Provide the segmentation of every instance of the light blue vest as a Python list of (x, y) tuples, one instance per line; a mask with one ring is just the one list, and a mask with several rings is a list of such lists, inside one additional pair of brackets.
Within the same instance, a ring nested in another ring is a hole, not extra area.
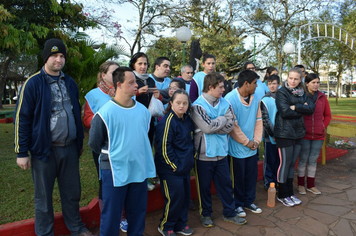
[(105, 104), (111, 99), (110, 95), (109, 95), (105, 93), (99, 88), (94, 88), (96, 89), (93, 89), (86, 94), (85, 98), (87, 101), (89, 106), (94, 114)]
[(269, 92), (268, 86), (264, 83), (258, 79), (257, 80), (257, 87), (254, 94), (253, 94), (256, 99), (256, 100), (260, 101), (264, 95), (268, 92)]
[[(204, 133), (206, 149), (206, 156), (209, 157), (213, 158), (219, 156), (226, 156), (228, 151), (228, 145), (227, 134), (206, 134)], [(218, 117), (219, 116), (224, 116), (226, 113), (229, 107), (229, 102), (224, 99), (225, 98), (220, 98), (219, 103), (214, 107), (209, 104), (204, 98), (203, 96), (199, 96), (195, 102), (192, 104), (201, 106), (205, 109), (207, 114), (212, 120)]]
[(155, 80), (155, 78), (151, 75), (153, 74), (148, 75), (155, 81), (155, 84), (157, 88), (158, 89), (160, 90), (165, 89), (169, 87), (171, 81), (168, 77), (164, 78), (164, 81), (163, 82), (159, 82)]
[[(275, 119), (277, 112), (278, 111), (276, 106), (275, 99), (272, 97), (266, 97), (262, 98), (261, 102), (263, 102), (268, 111), (269, 117), (270, 120), (274, 127), (275, 123)], [(277, 144), (276, 143), (271, 136), (269, 138), (271, 143), (273, 144)]]
[(193, 78), (197, 85), (198, 89), (198, 94), (199, 96), (202, 95), (202, 92), (204, 84), (204, 79), (207, 74), (206, 74), (202, 71), (201, 71), (197, 73), (193, 76)]
[[(250, 105), (248, 106), (243, 104), (240, 99), (240, 94), (236, 88), (229, 93), (224, 98), (229, 101), (234, 111), (238, 124), (242, 131), (246, 136), (249, 140), (253, 140), (257, 113), (259, 104), (259, 100), (252, 95), (251, 96)], [(256, 154), (258, 150), (252, 150), (246, 146), (240, 143), (236, 142), (233, 138), (229, 137), (228, 148), (229, 148), (228, 153), (232, 156), (236, 158), (246, 158)]]
[(116, 187), (124, 186), (131, 183), (139, 183), (148, 178), (152, 178), (156, 176), (155, 166), (150, 143), (148, 137), (151, 115), (145, 106), (136, 101), (134, 107), (128, 108), (122, 107), (111, 100), (107, 103), (98, 111), (97, 115), (100, 115), (106, 126), (109, 140), (108, 145), (108, 150), (102, 150), (103, 153), (107, 153), (110, 161), (114, 185)]
[(186, 91), (188, 94), (189, 95), (190, 90), (190, 86), (192, 85), (188, 84), (185, 84)]

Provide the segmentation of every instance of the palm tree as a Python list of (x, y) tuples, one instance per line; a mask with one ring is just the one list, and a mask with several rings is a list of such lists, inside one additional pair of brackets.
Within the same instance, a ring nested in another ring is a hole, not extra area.
[(90, 39), (88, 35), (84, 33), (77, 33), (66, 41), (68, 48), (66, 64), (64, 72), (72, 77), (76, 82), (78, 86), (80, 102), (83, 106), (85, 99), (84, 101), (84, 97), (91, 89), (95, 88), (97, 80), (97, 75), (99, 68), (101, 64), (108, 60), (113, 60), (117, 59), (119, 55), (127, 55), (125, 52), (124, 46), (119, 45), (113, 46), (107, 46), (106, 44), (96, 45), (94, 41)]

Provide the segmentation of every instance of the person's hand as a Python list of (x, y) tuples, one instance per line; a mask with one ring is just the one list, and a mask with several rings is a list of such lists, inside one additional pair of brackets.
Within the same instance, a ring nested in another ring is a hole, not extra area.
[(249, 141), (247, 145), (246, 146), (251, 149), (253, 149), (254, 145), (254, 142), (253, 141)]
[(160, 94), (160, 93), (157, 88), (153, 93), (154, 96), (157, 100), (159, 98)]
[(255, 150), (259, 147), (259, 143), (257, 141), (253, 141), (253, 147), (250, 149)]
[(291, 105), (290, 108), (291, 110), (295, 110), (295, 105)]
[(30, 167), (30, 161), (29, 157), (20, 157), (22, 158), (17, 158), (17, 164), (21, 169), (26, 170)]
[(139, 92), (139, 94), (146, 94), (148, 91), (148, 85), (142, 87), (138, 90)]
[(173, 169), (173, 172), (176, 172), (177, 169)]

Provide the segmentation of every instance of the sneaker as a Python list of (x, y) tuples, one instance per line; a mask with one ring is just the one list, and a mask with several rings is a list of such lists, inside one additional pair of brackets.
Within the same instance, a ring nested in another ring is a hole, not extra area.
[(149, 180), (147, 183), (147, 187), (148, 191), (151, 191), (155, 189), (155, 185), (153, 185)]
[(181, 230), (176, 232), (176, 233), (186, 235), (190, 235), (195, 231), (192, 229), (188, 226), (187, 226)]
[(282, 203), (284, 203), (282, 204), (289, 207), (293, 207), (295, 204), (289, 197), (285, 198), (278, 198), (277, 196), (277, 200), (281, 202)]
[(127, 220), (125, 219), (121, 221), (120, 224), (120, 228), (122, 232), (127, 232), (128, 224)]
[(242, 225), (246, 223), (248, 221), (244, 218), (240, 217), (236, 215), (237, 216), (231, 217), (227, 217), (223, 216), (223, 219), (224, 221), (234, 223), (238, 225)]
[(214, 225), (213, 221), (212, 221), (211, 217), (207, 216), (207, 217), (202, 216), (201, 218), (203, 226), (206, 227), (213, 227)]
[(238, 216), (241, 217), (246, 217), (246, 213), (243, 209), (242, 207), (237, 207), (239, 208), (235, 208), (237, 209), (235, 210)]
[(160, 228), (161, 227), (158, 227), (158, 232), (162, 234), (164, 236), (176, 236), (176, 235), (173, 230), (166, 231), (162, 231)]
[(305, 186), (303, 186), (299, 185), (298, 188), (298, 190), (299, 194), (303, 194), (302, 195), (306, 194), (306, 191)]
[(313, 192), (311, 193), (318, 195), (322, 193), (315, 187), (311, 187), (313, 188), (307, 188), (307, 191)]
[(298, 205), (302, 203), (302, 201), (298, 199), (295, 195), (291, 195), (293, 196), (290, 196), (290, 199), (295, 203), (293, 204)]
[(249, 210), (253, 212), (254, 213), (258, 213), (256, 214), (262, 213), (262, 209), (257, 206), (256, 205), (252, 203), (252, 204), (248, 206), (244, 206), (244, 208)]

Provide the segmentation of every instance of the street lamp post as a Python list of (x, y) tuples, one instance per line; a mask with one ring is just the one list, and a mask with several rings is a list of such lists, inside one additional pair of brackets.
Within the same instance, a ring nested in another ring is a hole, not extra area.
[(191, 30), (187, 27), (183, 26), (183, 27), (178, 28), (176, 32), (176, 36), (179, 41), (182, 42), (183, 46), (183, 67), (185, 64), (185, 44), (189, 39), (190, 41), (191, 35), (192, 37)]
[(295, 49), (295, 48), (294, 44), (290, 43), (286, 43), (283, 47), (283, 51), (287, 54), (288, 54), (288, 72), (290, 69), (290, 54), (294, 53)]

